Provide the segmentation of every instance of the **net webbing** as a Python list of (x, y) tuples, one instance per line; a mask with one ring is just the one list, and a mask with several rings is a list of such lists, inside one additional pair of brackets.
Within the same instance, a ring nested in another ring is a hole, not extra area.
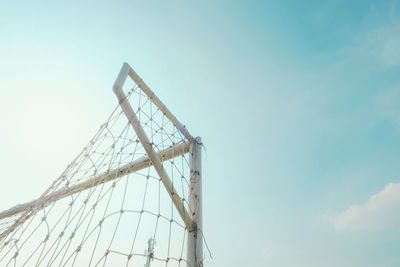
[[(178, 213), (136, 134), (130, 126), (129, 122), (118, 105), (92, 139), (78, 156), (38, 199), (0, 213), (0, 266), (143, 266), (150, 261), (152, 266), (187, 266), (185, 238), (188, 234), (188, 230)], [(166, 117), (165, 115), (138, 86), (131, 81), (125, 84), (130, 88), (127, 96), (155, 152), (159, 155), (163, 165), (186, 209), (189, 210), (187, 201), (189, 184), (188, 141)]]

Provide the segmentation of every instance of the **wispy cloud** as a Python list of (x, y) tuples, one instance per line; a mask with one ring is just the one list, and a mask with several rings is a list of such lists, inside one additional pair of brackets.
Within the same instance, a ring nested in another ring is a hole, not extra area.
[(337, 231), (351, 231), (374, 230), (380, 230), (392, 227), (400, 224), (400, 183), (389, 183), (382, 191), (370, 197), (366, 203), (361, 205), (352, 205), (345, 211), (333, 217), (334, 222), (334, 226)]
[(391, 67), (400, 65), (400, 51), (398, 48), (400, 45), (400, 22), (393, 22), (384, 26), (371, 29), (367, 32), (358, 36), (355, 41), (351, 46), (346, 49), (349, 55), (353, 56), (373, 59), (383, 65), (387, 67)]
[(373, 30), (365, 35), (362, 39), (365, 45), (365, 48), (370, 48), (370, 50), (377, 59), (386, 64), (390, 66), (396, 65), (400, 64), (400, 52), (398, 48), (400, 45), (400, 37), (398, 33), (400, 29), (400, 23), (390, 25), (380, 28)]
[[(394, 84), (396, 85), (386, 88), (385, 88), (377, 93), (374, 99), (375, 104), (378, 113), (382, 119), (390, 121), (394, 128), (400, 131), (400, 104), (398, 100), (400, 99), (400, 84)], [(399, 46), (400, 48), (400, 43)]]

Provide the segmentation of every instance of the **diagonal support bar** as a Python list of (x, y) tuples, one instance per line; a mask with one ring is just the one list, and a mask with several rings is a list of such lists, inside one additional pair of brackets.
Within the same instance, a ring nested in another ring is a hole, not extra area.
[[(193, 221), (182, 200), (177, 193), (172, 183), (161, 162), (159, 155), (155, 152), (136, 115), (127, 99), (122, 87), (128, 75), (137, 76), (136, 79), (132, 78), (142, 90), (145, 88), (149, 89), (139, 77), (139, 81), (135, 81), (138, 76), (128, 64), (125, 62), (113, 86), (113, 90), (117, 97), (120, 105), (143, 146), (153, 165), (161, 179), (175, 206), (188, 229), (191, 230), (195, 227)], [(163, 105), (158, 107), (165, 113), (168, 112), (173, 120), (172, 122), (178, 127), (176, 118), (172, 115), (155, 95), (150, 90), (152, 102), (156, 99)], [(194, 140), (184, 127), (180, 129), (178, 128), (185, 136), (188, 135), (188, 140), (190, 141)], [(147, 94), (145, 90), (143, 91)]]
[[(94, 177), (85, 181), (66, 188), (64, 188), (49, 194), (41, 197), (40, 207), (44, 208), (58, 200), (77, 193), (87, 189), (116, 179), (151, 166), (152, 164), (151, 160), (147, 157), (142, 157), (128, 164), (122, 166), (118, 168)], [(190, 143), (181, 143), (158, 153), (158, 157), (163, 161), (164, 161), (183, 155), (189, 152)], [(0, 220), (26, 211), (34, 209), (35, 206), (38, 200), (34, 200), (29, 202), (15, 206), (0, 213)]]

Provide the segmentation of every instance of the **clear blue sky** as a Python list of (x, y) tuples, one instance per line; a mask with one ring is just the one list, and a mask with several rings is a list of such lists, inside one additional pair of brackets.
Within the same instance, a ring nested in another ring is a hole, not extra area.
[(110, 88), (123, 62), (129, 62), (142, 77), (192, 133), (202, 137), (207, 149), (204, 158), (204, 229), (214, 260), (206, 259), (206, 266), (226, 267), (231, 266), (352, 266), (400, 266), (400, 75), (400, 2), (396, 1), (331, 1), (167, 1), (67, 1), (0, 1), (0, 55), (1, 129), (0, 133), (2, 209), (34, 198), (52, 181), (88, 140), (116, 103)]

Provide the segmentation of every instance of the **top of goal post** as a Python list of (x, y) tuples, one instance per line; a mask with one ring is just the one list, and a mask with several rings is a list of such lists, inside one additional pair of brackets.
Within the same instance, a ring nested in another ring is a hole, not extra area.
[(113, 90), (116, 95), (120, 101), (126, 97), (123, 88), (125, 82), (128, 75), (137, 85), (149, 98), (165, 115), (174, 125), (189, 142), (195, 141), (195, 139), (188, 131), (185, 125), (179, 122), (177, 119), (161, 101), (147, 85), (139, 76), (128, 63), (124, 62), (122, 67), (118, 76), (113, 86)]
[[(149, 137), (136, 113), (141, 109), (140, 104), (137, 111), (134, 111), (123, 89), (127, 77), (130, 77), (135, 84), (141, 89), (151, 102), (155, 104), (157, 107), (187, 140), (190, 143), (197, 143), (199, 139), (196, 139), (191, 136), (184, 125), (179, 122), (176, 118), (158, 98), (144, 82), (128, 64), (124, 63), (118, 76), (113, 86), (113, 90), (119, 101), (119, 103), (129, 122), (136, 133), (143, 147), (171, 198), (175, 207), (180, 215), (186, 226), (190, 231), (194, 231), (196, 227), (196, 223), (193, 219), (193, 216), (198, 213), (193, 210), (189, 212), (184, 200), (177, 192), (168, 174), (165, 170), (161, 160), (157, 152), (153, 141), (150, 141)], [(151, 117), (149, 121), (153, 121)]]

